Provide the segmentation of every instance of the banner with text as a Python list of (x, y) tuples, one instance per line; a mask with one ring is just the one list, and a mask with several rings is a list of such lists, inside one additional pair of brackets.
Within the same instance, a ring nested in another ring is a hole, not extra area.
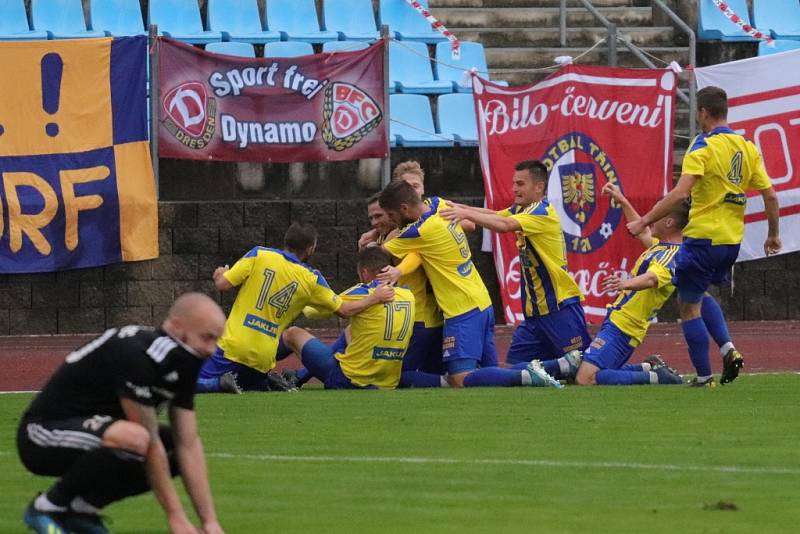
[[(762, 155), (767, 172), (779, 197), (780, 211), (780, 235), (783, 246), (782, 253), (800, 250), (800, 177), (800, 51), (791, 51), (695, 69), (699, 89), (710, 85), (723, 88), (727, 92), (729, 101), (728, 121), (731, 128), (755, 143)], [(767, 224), (762, 197), (755, 192), (749, 192), (745, 214), (745, 234), (738, 260), (742, 261), (765, 257), (763, 244), (767, 234)]]
[(159, 155), (163, 157), (206, 160), (269, 162), (335, 161), (387, 157), (388, 149), (384, 100), (384, 40), (380, 41), (365, 49), (285, 58), (252, 58), (215, 54), (166, 38), (159, 38), (160, 113), (159, 124)]
[[(565, 237), (570, 272), (587, 298), (584, 305), (589, 322), (600, 322), (613, 295), (605, 294), (601, 282), (608, 274), (627, 272), (642, 251), (641, 246), (626, 230), (621, 206), (600, 193), (607, 181), (617, 184), (640, 212), (647, 211), (663, 194), (672, 171), (672, 136), (676, 77), (670, 70), (619, 69), (569, 65), (536, 84), (519, 87), (502, 87), (475, 76), (473, 80), (479, 135), (479, 150), (484, 179), (487, 206), (495, 211), (513, 204), (512, 179), (515, 164), (521, 160), (536, 159), (542, 161), (550, 172), (547, 196), (559, 213)], [(491, 240), (501, 289), (506, 321), (512, 323), (521, 321), (519, 256), (513, 234), (494, 235)]]
[(151, 259), (158, 256), (157, 202), (147, 134), (146, 91), (147, 37), (5, 42), (0, 43), (0, 103), (0, 177), (0, 273), (45, 272), (97, 266), (116, 262)]

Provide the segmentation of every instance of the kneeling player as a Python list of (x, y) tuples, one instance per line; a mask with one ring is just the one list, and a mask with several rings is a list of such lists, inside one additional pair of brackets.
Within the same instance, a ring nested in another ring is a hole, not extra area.
[[(360, 250), (358, 258), (358, 272), (361, 283), (340, 294), (343, 302), (360, 301), (375, 294), (385, 304), (371, 306), (352, 317), (350, 326), (351, 334), (348, 346), (340, 351), (326, 345), (302, 328), (290, 327), (283, 334), (283, 342), (299, 356), (306, 369), (329, 389), (394, 389), (399, 383), (403, 359), (411, 337), (415, 307), (413, 294), (407, 288), (382, 285), (374, 278), (390, 261), (389, 256), (378, 247), (370, 247)], [(394, 294), (393, 300), (387, 300)]]
[[(171, 532), (197, 532), (185, 514), (171, 477), (180, 471), (187, 492), (202, 523), (202, 532), (209, 534), (223, 532), (216, 517), (209, 486), (202, 444), (198, 436), (193, 400), (195, 380), (202, 362), (213, 353), (217, 339), (223, 332), (225, 317), (218, 305), (205, 295), (190, 293), (177, 298), (161, 328), (130, 326), (106, 331), (102, 336), (70, 354), (23, 415), (17, 434), (18, 451), (22, 462), (29, 471), (38, 475), (62, 477), (46, 492), (40, 495), (26, 509), (23, 518), (27, 525), (40, 534), (85, 533), (101, 534), (107, 531), (97, 513), (109, 503), (152, 490), (165, 513)], [(168, 404), (171, 429), (158, 423), (157, 406)]]
[[(680, 206), (636, 237), (647, 247), (636, 261), (632, 271), (633, 278), (622, 279), (615, 275), (610, 276), (603, 281), (605, 290), (620, 292), (617, 299), (610, 305), (603, 325), (581, 358), (580, 352), (576, 351), (556, 360), (542, 362), (548, 373), (559, 378), (575, 377), (576, 384), (584, 385), (680, 384), (684, 381), (657, 357), (639, 365), (626, 365), (634, 350), (643, 341), (652, 318), (675, 290), (672, 280), (674, 273), (675, 257), (682, 243), (681, 231), (688, 221), (688, 206)], [(615, 185), (609, 183), (602, 189), (620, 203), (628, 220), (637, 220), (639, 215)]]

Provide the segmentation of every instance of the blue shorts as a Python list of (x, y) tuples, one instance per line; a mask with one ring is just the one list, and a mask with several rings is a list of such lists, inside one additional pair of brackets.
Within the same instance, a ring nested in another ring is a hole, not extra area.
[(618, 369), (627, 363), (636, 348), (630, 344), (631, 338), (610, 321), (605, 320), (596, 336), (584, 353), (583, 360), (594, 365), (600, 369)]
[(375, 386), (360, 386), (352, 383), (342, 371), (339, 362), (335, 357), (336, 352), (329, 346), (315, 338), (311, 338), (303, 347), (301, 359), (304, 366), (310, 371), (313, 376), (321, 381), (326, 389), (375, 389)]
[(212, 356), (204, 361), (198, 376), (198, 380), (218, 378), (228, 371), (237, 374), (237, 382), (240, 387), (245, 390), (251, 390), (264, 391), (269, 389), (266, 383), (266, 374), (240, 363), (225, 358), (224, 351), (218, 346)]
[(681, 300), (688, 303), (697, 303), (701, 301), (704, 294), (710, 285), (724, 285), (730, 282), (730, 270), (738, 256), (740, 245), (712, 245), (709, 239), (701, 239), (685, 238), (676, 256), (675, 273), (673, 280)]
[(513, 364), (528, 362), (534, 359), (546, 360), (558, 358), (573, 350), (584, 350), (588, 347), (591, 340), (587, 330), (584, 312), (579, 302), (567, 305), (556, 311), (543, 316), (529, 317), (515, 329), (506, 358), (506, 363)]
[(442, 360), (447, 374), (456, 374), (473, 370), (479, 367), (493, 367), (498, 365), (494, 336), (494, 309), (490, 306), (484, 310), (476, 309), (444, 321), (442, 345)]
[(419, 371), (436, 374), (443, 374), (444, 370), (442, 360), (442, 327), (426, 328), (424, 322), (415, 322), (411, 339), (403, 360), (402, 371)]

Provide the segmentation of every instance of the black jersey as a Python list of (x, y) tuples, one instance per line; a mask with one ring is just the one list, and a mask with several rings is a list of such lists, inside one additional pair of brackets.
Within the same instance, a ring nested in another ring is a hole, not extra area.
[(127, 326), (108, 330), (103, 335), (68, 355), (63, 365), (57, 370), (34, 400), (26, 413), (27, 418), (49, 420), (61, 419), (75, 416), (101, 414), (124, 418), (119, 398), (124, 397), (145, 405), (157, 407), (165, 403), (187, 409), (193, 409), (195, 382), (202, 363), (201, 358), (190, 353), (182, 344), (159, 329), (140, 326)]

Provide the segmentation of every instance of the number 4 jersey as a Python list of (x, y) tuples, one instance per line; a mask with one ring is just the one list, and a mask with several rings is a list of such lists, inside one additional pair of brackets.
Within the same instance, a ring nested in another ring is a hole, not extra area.
[(331, 290), (325, 279), (319, 272), (304, 264), (290, 252), (255, 246), (223, 275), (233, 286), (241, 286), (225, 326), (225, 332), (218, 342), (227, 359), (237, 362), (265, 373), (276, 366), (276, 353), (280, 337), (285, 328), (291, 325), (307, 304), (320, 310), (335, 312), (341, 307), (342, 301), (338, 295)]

